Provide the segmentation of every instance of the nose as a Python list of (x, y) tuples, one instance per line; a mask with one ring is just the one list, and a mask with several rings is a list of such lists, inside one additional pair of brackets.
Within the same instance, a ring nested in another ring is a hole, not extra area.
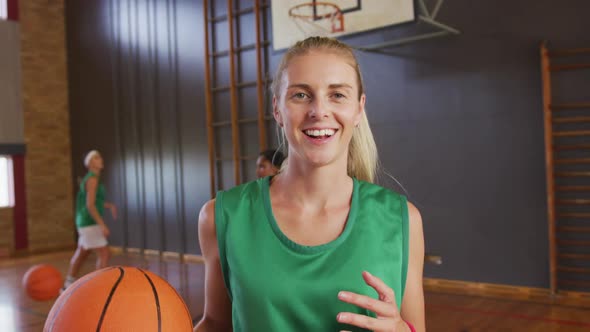
[(312, 118), (319, 118), (317, 119), (328, 117), (329, 112), (329, 106), (328, 104), (324, 102), (322, 98), (316, 98), (310, 103), (309, 116)]

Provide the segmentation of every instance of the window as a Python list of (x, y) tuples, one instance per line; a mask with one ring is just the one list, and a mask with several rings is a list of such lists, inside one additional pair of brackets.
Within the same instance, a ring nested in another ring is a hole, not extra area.
[(10, 207), (14, 206), (14, 191), (12, 159), (8, 156), (4, 156), (0, 155), (0, 207)]
[(9, 0), (0, 0), (0, 19), (6, 20), (8, 17), (8, 6), (7, 1)]

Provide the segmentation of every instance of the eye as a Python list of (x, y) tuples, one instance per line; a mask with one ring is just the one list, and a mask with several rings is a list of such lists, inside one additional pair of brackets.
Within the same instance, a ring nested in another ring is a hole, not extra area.
[(332, 96), (336, 99), (341, 99), (346, 98), (346, 95), (343, 94), (339, 92), (334, 92)]
[(310, 97), (306, 94), (302, 92), (298, 92), (293, 94), (293, 98), (296, 99), (302, 100)]

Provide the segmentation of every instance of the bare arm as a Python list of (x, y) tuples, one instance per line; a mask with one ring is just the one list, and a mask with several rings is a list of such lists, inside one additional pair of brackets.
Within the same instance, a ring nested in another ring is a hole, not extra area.
[(97, 187), (98, 185), (98, 180), (94, 177), (90, 177), (86, 183), (86, 193), (87, 191), (86, 200), (86, 206), (90, 215), (97, 224), (101, 226), (106, 227), (103, 219), (98, 212), (95, 205)]
[(418, 332), (426, 331), (423, 286), (424, 245), (422, 219), (420, 213), (414, 205), (408, 202), (409, 218), (409, 250), (408, 267), (405, 291), (404, 297), (401, 308), (401, 314), (404, 320), (411, 323), (415, 327)]
[(116, 205), (110, 202), (105, 202), (104, 204), (104, 208), (110, 210), (114, 220), (118, 219), (117, 218), (117, 210)]
[(211, 200), (202, 207), (199, 216), (199, 239), (201, 250), (205, 263), (205, 295), (204, 314), (202, 320), (194, 327), (194, 332), (203, 332), (232, 331), (231, 303), (223, 280), (216, 234), (215, 219), (215, 200)]

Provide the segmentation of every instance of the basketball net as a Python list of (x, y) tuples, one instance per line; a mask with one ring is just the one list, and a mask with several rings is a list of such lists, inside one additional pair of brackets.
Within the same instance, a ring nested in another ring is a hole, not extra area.
[(307, 3), (296, 5), (289, 9), (289, 17), (295, 23), (298, 28), (306, 37), (313, 36), (327, 36), (335, 33), (344, 31), (344, 17), (339, 7), (335, 4), (327, 2), (316, 2), (314, 7), (314, 3)]

